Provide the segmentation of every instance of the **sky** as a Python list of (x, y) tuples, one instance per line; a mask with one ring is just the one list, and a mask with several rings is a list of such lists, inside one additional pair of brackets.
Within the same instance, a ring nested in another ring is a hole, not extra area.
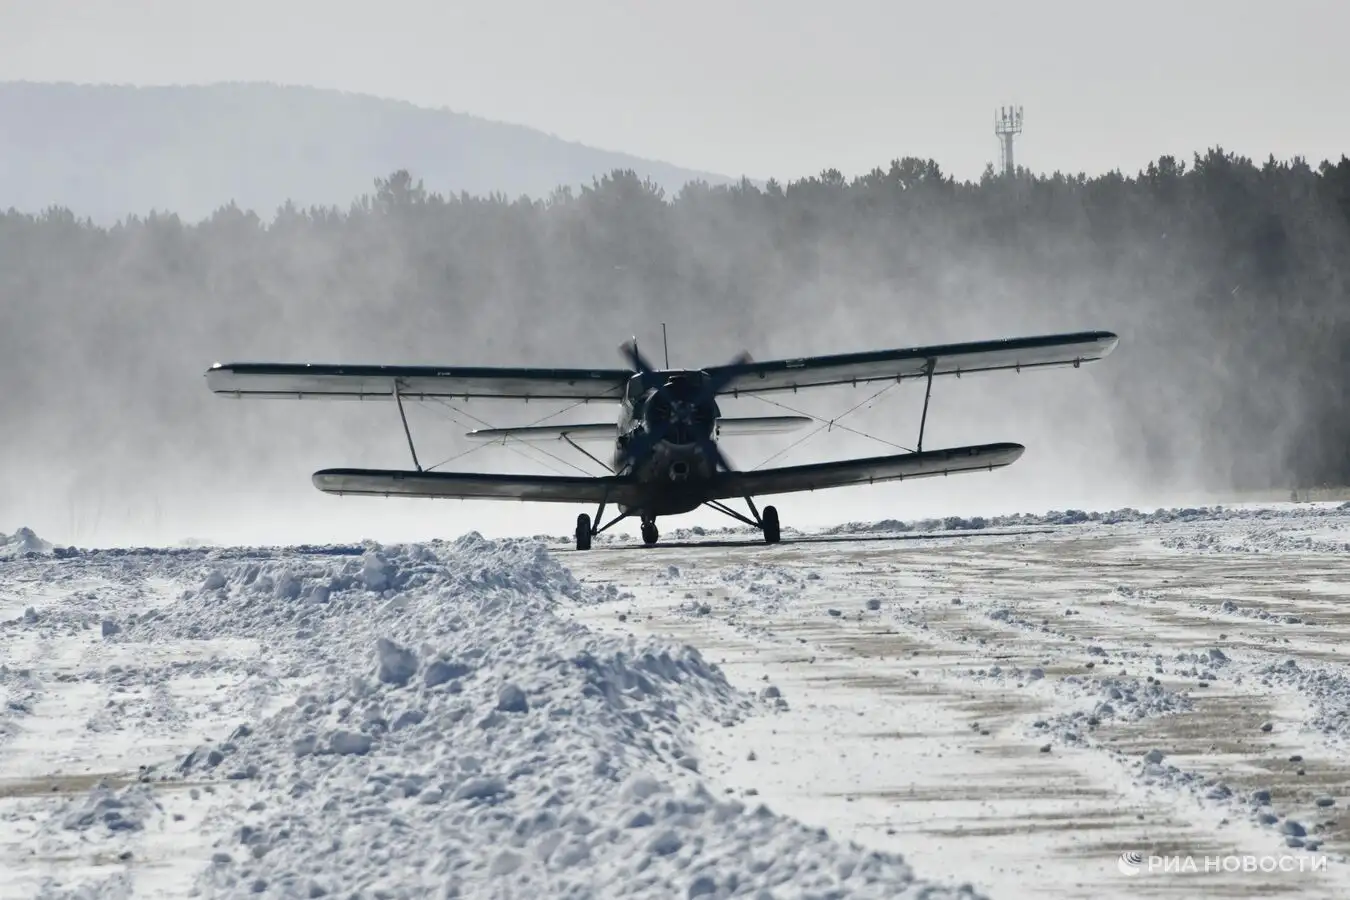
[(834, 167), (853, 177), (905, 154), (936, 158), (951, 175), (973, 179), (1000, 155), (992, 124), (996, 108), (1017, 103), (1026, 112), (1017, 161), (1038, 172), (1135, 172), (1164, 153), (1183, 157), (1215, 145), (1253, 157), (1337, 159), (1350, 147), (1350, 118), (1341, 114), (1350, 65), (1341, 37), (1350, 31), (1350, 5), (1338, 0), (1290, 0), (1278, 6), (1246, 0), (1099, 2), (1036, 0), (1005, 4), (978, 0), (914, 3), (878, 0), (683, 0), (658, 4), (616, 0), (493, 0), (489, 2), (305, 0), (8, 0), (0, 5), (0, 80), (141, 84), (271, 81), (368, 93), (539, 128), (566, 139), (733, 176), (796, 178)]

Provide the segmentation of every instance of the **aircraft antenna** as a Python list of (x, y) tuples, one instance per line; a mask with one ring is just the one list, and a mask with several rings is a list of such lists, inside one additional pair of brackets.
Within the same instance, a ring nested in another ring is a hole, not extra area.
[(1014, 146), (1014, 137), (1023, 131), (1023, 108), (1019, 106), (1001, 108), (996, 114), (994, 128), (994, 132), (1000, 141), (1001, 149), (1001, 164), (1005, 175), (1011, 177), (1015, 175)]
[(667, 337), (666, 323), (661, 323), (663, 342), (663, 347), (665, 363), (665, 368), (669, 370), (670, 366)]

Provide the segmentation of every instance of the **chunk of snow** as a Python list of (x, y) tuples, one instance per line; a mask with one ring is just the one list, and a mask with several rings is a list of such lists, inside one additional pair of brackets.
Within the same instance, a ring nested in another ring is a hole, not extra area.
[(0, 534), (0, 559), (17, 558), (30, 554), (47, 555), (53, 553), (53, 545), (49, 542), (40, 538), (30, 528), (22, 527), (11, 535)]
[(412, 678), (417, 668), (417, 658), (411, 651), (381, 636), (376, 643), (378, 662), (378, 676), (380, 681), (391, 684), (404, 685)]

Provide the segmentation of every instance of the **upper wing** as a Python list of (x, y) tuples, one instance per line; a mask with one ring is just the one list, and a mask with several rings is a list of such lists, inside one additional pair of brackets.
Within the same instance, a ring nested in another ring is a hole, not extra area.
[(1018, 338), (768, 361), (713, 367), (707, 370), (713, 379), (728, 378), (720, 392), (737, 395), (910, 377), (925, 377), (931, 360), (934, 376), (1007, 369), (1020, 369), (1082, 363), (1103, 358), (1115, 348), (1120, 338), (1109, 331), (1086, 332)]
[(396, 381), (399, 395), (412, 400), (430, 397), (567, 400), (618, 400), (632, 372), (624, 369), (561, 369), (502, 367), (451, 367), (384, 365), (343, 365), (276, 363), (216, 363), (206, 373), (208, 387), (214, 392), (238, 397), (372, 399), (392, 399)]
[(429, 472), (361, 469), (327, 469), (313, 473), (314, 486), (325, 493), (341, 495), (394, 496), (459, 499), (487, 499), (571, 503), (634, 503), (638, 498), (638, 488), (631, 479), (616, 477), (509, 475), (505, 474)]
[(1023, 454), (1025, 447), (1015, 443), (997, 443), (985, 445), (811, 464), (762, 470), (727, 472), (719, 475), (711, 499), (726, 499), (832, 488), (922, 477), (992, 470), (1011, 464)]

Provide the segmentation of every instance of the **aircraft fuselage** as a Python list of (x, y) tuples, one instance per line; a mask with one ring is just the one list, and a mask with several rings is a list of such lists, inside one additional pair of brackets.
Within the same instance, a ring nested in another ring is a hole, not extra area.
[[(716, 423), (721, 413), (714, 399), (700, 395), (704, 373), (696, 370), (673, 370), (633, 376), (625, 391), (620, 409), (617, 441), (612, 455), (615, 474), (635, 476), (648, 490), (642, 508), (619, 505), (620, 511), (647, 519), (690, 512), (704, 503), (708, 495), (702, 488), (717, 475)], [(659, 378), (660, 390), (654, 384)]]

